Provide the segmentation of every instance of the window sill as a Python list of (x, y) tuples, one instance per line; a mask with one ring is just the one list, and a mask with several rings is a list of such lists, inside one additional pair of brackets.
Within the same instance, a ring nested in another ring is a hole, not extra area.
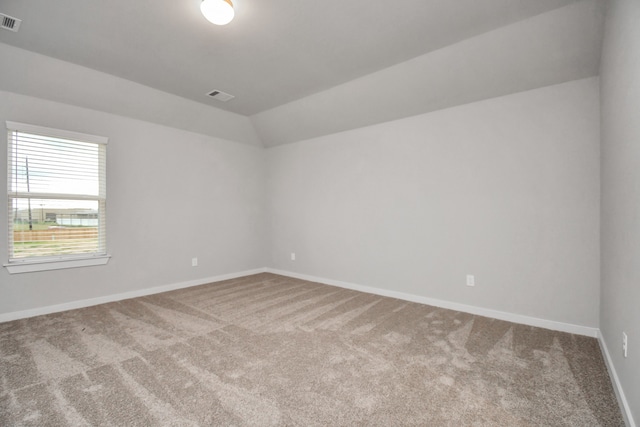
[(14, 263), (3, 264), (10, 274), (15, 274), (33, 272), (53, 270), (73, 268), (103, 265), (107, 264), (110, 258), (110, 255), (105, 255), (101, 256), (94, 256), (86, 258), (58, 259), (52, 259), (36, 261), (12, 262)]

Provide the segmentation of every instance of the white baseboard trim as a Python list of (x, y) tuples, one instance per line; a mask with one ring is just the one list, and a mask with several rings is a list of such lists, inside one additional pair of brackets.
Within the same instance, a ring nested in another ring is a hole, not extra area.
[(20, 311), (0, 314), (0, 323), (15, 320), (81, 308), (112, 302), (155, 294), (194, 286), (237, 278), (265, 272), (265, 268), (250, 270), (188, 281), (166, 285), (99, 297), (75, 301)]
[(598, 337), (601, 350), (603, 354), (606, 366), (613, 383), (615, 393), (618, 400), (622, 407), (622, 412), (628, 427), (636, 427), (636, 424), (633, 418), (629, 404), (627, 400), (620, 382), (607, 346), (601, 332), (599, 332)]
[(358, 291), (405, 300), (497, 319), (554, 330), (592, 337), (599, 337), (597, 328), (588, 327), (526, 316), (442, 300), (389, 290), (335, 280), (271, 268), (259, 268), (256, 269), (182, 282), (116, 294), (31, 309), (0, 314), (0, 323), (4, 322), (91, 306), (149, 295), (242, 277), (265, 272), (296, 278)]
[(512, 322), (532, 326), (596, 338), (598, 337), (598, 328), (584, 326), (554, 321), (474, 306), (426, 297), (400, 292), (378, 288), (318, 277), (287, 271), (270, 268), (265, 268), (266, 272), (339, 287), (400, 299), (453, 310)]

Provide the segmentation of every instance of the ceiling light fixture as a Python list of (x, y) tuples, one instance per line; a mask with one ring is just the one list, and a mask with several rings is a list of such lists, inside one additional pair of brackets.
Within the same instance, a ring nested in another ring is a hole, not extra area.
[(205, 18), (212, 23), (218, 25), (227, 25), (234, 17), (234, 9), (231, 0), (203, 0), (201, 4), (201, 11)]

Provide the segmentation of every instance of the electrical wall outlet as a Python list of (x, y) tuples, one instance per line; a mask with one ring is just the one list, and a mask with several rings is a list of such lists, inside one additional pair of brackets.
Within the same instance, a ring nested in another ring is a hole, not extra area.
[(292, 252), (291, 255), (291, 260), (294, 261), (296, 260), (296, 254)]
[(628, 338), (626, 333), (624, 331), (622, 334), (622, 343), (623, 355), (626, 359), (627, 356), (628, 348)]
[(198, 258), (194, 257), (193, 259), (192, 257), (192, 267), (194, 267), (198, 266)]
[(466, 285), (471, 287), (475, 286), (475, 279), (473, 275), (467, 275), (466, 278)]

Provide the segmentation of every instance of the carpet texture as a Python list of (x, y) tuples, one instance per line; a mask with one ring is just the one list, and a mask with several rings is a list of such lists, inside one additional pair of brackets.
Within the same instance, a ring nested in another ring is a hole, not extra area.
[(216, 426), (316, 426), (337, 425), (398, 426), (624, 426), (597, 340), (591, 338), (551, 331), (265, 273), (242, 278), (82, 309), (0, 324), (0, 426)]

